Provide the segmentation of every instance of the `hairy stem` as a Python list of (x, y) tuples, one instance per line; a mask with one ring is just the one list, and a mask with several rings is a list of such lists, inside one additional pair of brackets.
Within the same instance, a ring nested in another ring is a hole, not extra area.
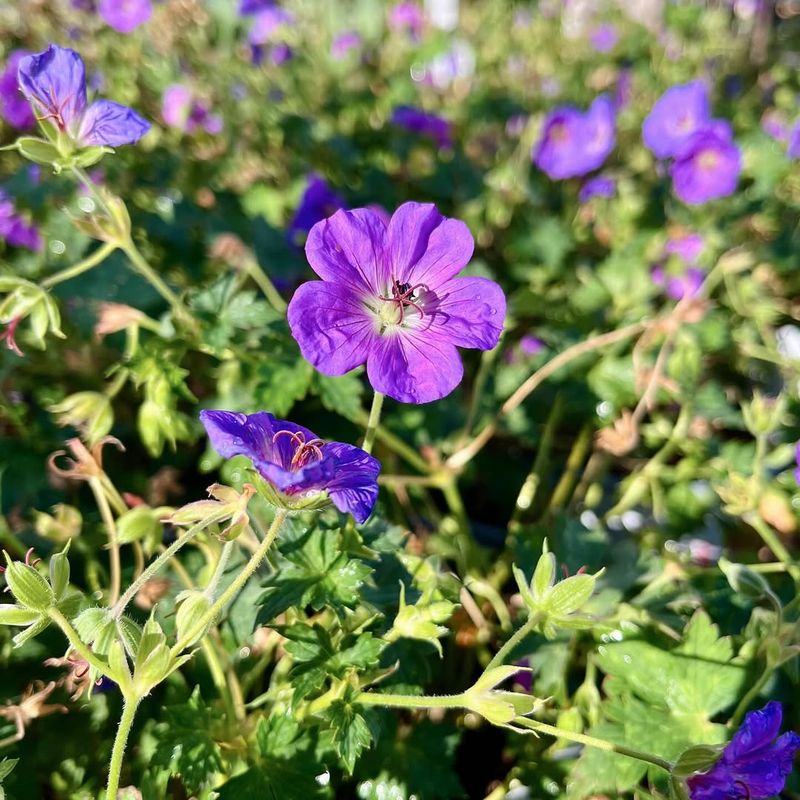
[(503, 664), (505, 659), (533, 630), (539, 619), (535, 616), (528, 619), (505, 643), (497, 652), (487, 665), (484, 671), (494, 668)]
[(271, 280), (258, 263), (255, 257), (249, 257), (244, 260), (243, 269), (261, 290), (267, 300), (274, 310), (280, 314), (285, 315), (288, 307), (286, 302), (280, 294)]
[(385, 397), (382, 393), (375, 391), (365, 433), (362, 449), (370, 454), (375, 440), (383, 403)]
[(75, 264), (49, 276), (40, 282), (41, 288), (49, 288), (78, 276), (100, 264), (116, 249), (116, 245), (112, 243), (104, 243), (85, 258)]
[(108, 534), (111, 583), (109, 599), (109, 605), (114, 605), (118, 600), (121, 587), (121, 576), (120, 553), (115, 520), (104, 490), (98, 479), (94, 478), (88, 481)]
[(72, 648), (88, 663), (103, 675), (110, 678), (116, 682), (118, 679), (110, 670), (108, 664), (97, 657), (81, 639), (74, 627), (58, 608), (54, 606), (49, 609), (47, 613), (50, 618), (61, 630), (68, 640)]
[(106, 794), (106, 800), (117, 800), (123, 759), (128, 739), (140, 701), (139, 697), (126, 697), (124, 703), (122, 714), (114, 741), (109, 769), (109, 773)]

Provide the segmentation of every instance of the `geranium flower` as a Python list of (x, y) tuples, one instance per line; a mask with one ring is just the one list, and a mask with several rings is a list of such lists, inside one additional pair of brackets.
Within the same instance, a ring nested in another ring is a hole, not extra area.
[(153, 10), (150, 0), (100, 0), (98, 7), (98, 12), (103, 21), (119, 33), (128, 34), (149, 20), (152, 15)]
[(330, 502), (341, 512), (350, 514), (361, 524), (368, 518), (378, 497), (377, 477), (380, 471), (380, 463), (360, 448), (339, 442), (324, 442), (308, 429), (288, 421), (279, 420), (267, 412), (259, 412), (251, 415), (215, 410), (205, 410), (200, 413), (200, 419), (208, 434), (212, 447), (224, 458), (242, 455), (250, 459), (256, 471), (274, 490), (273, 501), (285, 508), (296, 509), (322, 506)]
[(362, 37), (355, 31), (345, 31), (335, 37), (331, 45), (331, 55), (334, 59), (339, 60), (343, 59), (348, 55), (351, 50), (356, 50), (360, 48), (362, 44)]
[(706, 127), (710, 120), (710, 106), (707, 88), (702, 81), (697, 80), (686, 84), (671, 87), (657, 100), (644, 122), (642, 129), (644, 144), (659, 158), (667, 158), (675, 156), (678, 152), (696, 132)]
[(601, 176), (596, 176), (586, 181), (582, 186), (579, 192), (579, 201), (583, 203), (587, 202), (594, 197), (600, 197), (609, 198), (613, 197), (616, 191), (616, 181), (612, 178)]
[(742, 162), (740, 150), (733, 141), (730, 126), (722, 121), (716, 121), (712, 127), (702, 130), (690, 137), (678, 153), (670, 169), (676, 196), (685, 203), (695, 205), (714, 199), (730, 195), (735, 192), (742, 167)]
[(165, 90), (162, 99), (162, 117), (167, 125), (191, 134), (201, 128), (210, 134), (217, 134), (221, 132), (223, 124), (220, 116), (212, 114), (206, 105), (194, 97), (192, 90), (188, 87), (181, 84), (172, 84)]
[(787, 148), (787, 155), (791, 158), (800, 158), (800, 121), (797, 121), (789, 134), (789, 138)]
[(419, 6), (412, 2), (397, 2), (390, 10), (388, 20), (389, 26), (393, 31), (400, 32), (407, 32), (411, 39), (417, 40), (420, 38), (424, 24), (424, 15), (422, 10)]
[(13, 127), (20, 129), (26, 129), (35, 126), (36, 120), (29, 103), (20, 91), (17, 75), (19, 63), (23, 57), (30, 55), (29, 51), (23, 50), (15, 50), (10, 53), (4, 70), (0, 76), (0, 116)]
[(399, 207), (387, 224), (371, 209), (342, 210), (312, 228), (306, 244), (306, 255), (314, 271), (323, 279), (300, 285), (288, 307), (288, 322), (305, 358), (325, 375), (341, 375), (366, 362), (368, 378), (374, 389), (401, 402), (426, 403), (445, 397), (459, 384), (464, 370), (456, 347), (491, 349), (496, 345), (502, 332), (506, 303), (502, 290), (494, 281), (478, 277), (455, 277), (470, 261), (475, 243), (465, 223), (441, 216), (433, 204), (407, 203)]
[(746, 798), (753, 800), (769, 798), (782, 792), (787, 776), (791, 773), (795, 754), (800, 747), (800, 735), (790, 731), (778, 737), (782, 721), (782, 705), (773, 701), (760, 710), (748, 713), (739, 729), (725, 748), (720, 758), (707, 773), (694, 775), (687, 781), (691, 800), (729, 800), (733, 798)]
[(78, 53), (71, 49), (50, 45), (47, 50), (21, 59), (18, 73), (20, 88), (42, 120), (50, 123), (80, 146), (104, 146), (115, 147), (136, 142), (149, 130), (150, 124), (130, 108), (105, 99), (97, 100), (87, 105), (84, 63)]
[(42, 247), (41, 235), (35, 225), (29, 224), (17, 214), (12, 199), (0, 189), (0, 238), (13, 246), (26, 248), (35, 251), (40, 251)]
[(440, 147), (450, 147), (452, 143), (452, 132), (450, 122), (437, 115), (411, 107), (402, 106), (394, 109), (391, 119), (392, 123), (413, 133), (418, 133), (429, 137)]
[(331, 189), (325, 181), (318, 174), (312, 173), (308, 177), (307, 185), (301, 198), (300, 203), (288, 227), (287, 236), (292, 244), (302, 243), (302, 239), (313, 227), (318, 222), (330, 216), (338, 210), (345, 207), (345, 200), (341, 195)]
[(591, 31), (589, 35), (590, 42), (594, 50), (599, 53), (606, 53), (611, 51), (617, 44), (619, 37), (616, 27), (612, 24), (605, 23), (598, 26)]
[(565, 179), (584, 175), (602, 166), (614, 146), (615, 141), (613, 105), (607, 96), (601, 96), (594, 101), (586, 112), (570, 106), (556, 108), (546, 117), (542, 136), (533, 153), (534, 163), (553, 180)]

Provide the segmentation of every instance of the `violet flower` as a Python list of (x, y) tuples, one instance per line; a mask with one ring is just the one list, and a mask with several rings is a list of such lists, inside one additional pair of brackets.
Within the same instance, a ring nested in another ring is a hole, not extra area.
[(748, 798), (752, 800), (761, 800), (782, 793), (787, 776), (791, 773), (795, 754), (800, 748), (800, 735), (791, 731), (778, 736), (782, 721), (782, 705), (772, 700), (760, 710), (749, 712), (718, 760), (709, 771), (689, 778), (687, 782), (691, 800), (729, 800), (733, 798)]
[(651, 278), (654, 284), (665, 289), (667, 296), (674, 300), (680, 300), (686, 297), (692, 297), (696, 295), (702, 285), (705, 278), (704, 271), (696, 267), (690, 267), (681, 274), (668, 274), (662, 265), (656, 265), (651, 270)]
[(779, 142), (787, 142), (789, 137), (789, 129), (786, 121), (783, 115), (775, 109), (768, 109), (762, 114), (761, 121), (761, 128), (770, 137)]
[(392, 124), (405, 129), (413, 133), (418, 133), (430, 138), (441, 148), (452, 146), (452, 130), (451, 123), (440, 116), (407, 106), (402, 106), (394, 109), (391, 119)]
[(243, 454), (251, 460), (255, 469), (273, 490), (270, 500), (282, 507), (291, 509), (318, 508), (331, 502), (341, 513), (349, 513), (361, 524), (368, 518), (377, 500), (380, 463), (360, 448), (339, 442), (324, 442), (308, 429), (288, 421), (279, 420), (267, 412), (259, 412), (251, 415), (215, 410), (205, 410), (200, 413), (200, 419), (208, 434), (212, 446), (224, 459)]
[(787, 155), (791, 158), (800, 158), (800, 121), (795, 123), (795, 124), (789, 134), (789, 137), (787, 149)]
[(421, 36), (424, 25), (424, 15), (422, 10), (416, 3), (410, 2), (398, 2), (390, 9), (388, 20), (390, 28), (396, 32), (405, 32), (412, 40), (418, 40)]
[(694, 205), (730, 195), (735, 192), (742, 167), (741, 151), (733, 141), (730, 127), (725, 123), (718, 121), (713, 126), (695, 133), (680, 150), (670, 169), (676, 196), (685, 203)]
[(281, 34), (288, 28), (295, 24), (294, 14), (278, 6), (269, 6), (256, 13), (248, 38), (250, 44), (256, 46), (263, 45), (270, 42), (281, 42)]
[(150, 0), (99, 0), (98, 12), (103, 21), (119, 33), (128, 34), (151, 18), (153, 10)]
[(149, 130), (150, 124), (130, 108), (105, 99), (97, 100), (87, 105), (84, 63), (77, 52), (51, 44), (46, 51), (24, 57), (20, 62), (18, 74), (21, 89), (41, 119), (50, 123), (80, 146), (104, 146), (115, 147), (136, 142)]
[(289, 225), (287, 233), (290, 242), (296, 245), (302, 243), (302, 238), (319, 222), (330, 216), (340, 209), (345, 208), (345, 200), (341, 195), (331, 189), (328, 185), (319, 175), (313, 173), (308, 176), (308, 182), (294, 216)]
[(795, 478), (799, 485), (800, 483), (800, 441), (798, 441), (795, 452), (796, 468), (794, 472)]
[(275, 4), (274, 0), (241, 0), (238, 13), (242, 16), (247, 16), (254, 15)]
[(304, 357), (325, 375), (341, 375), (366, 362), (368, 378), (374, 390), (404, 403), (428, 403), (448, 395), (462, 380), (463, 368), (457, 347), (489, 350), (497, 344), (503, 327), (506, 304), (502, 289), (493, 281), (479, 277), (455, 277), (469, 263), (475, 243), (465, 223), (441, 216), (434, 205), (410, 202), (398, 207), (387, 225), (370, 209), (340, 211), (312, 228), (305, 247), (309, 263), (322, 280), (304, 283), (295, 293), (288, 307), (288, 323)]
[(190, 88), (180, 84), (173, 84), (165, 90), (162, 99), (162, 116), (165, 122), (169, 126), (190, 134), (202, 129), (211, 134), (217, 134), (221, 132), (223, 124), (220, 116), (211, 114), (207, 106), (195, 98)]
[(596, 176), (587, 180), (582, 186), (579, 192), (579, 201), (584, 204), (594, 197), (612, 198), (616, 192), (616, 181), (612, 178), (601, 176)]
[(586, 112), (570, 106), (556, 108), (546, 117), (542, 136), (533, 153), (534, 163), (553, 180), (565, 179), (584, 175), (602, 166), (614, 146), (615, 141), (614, 122), (614, 111), (611, 101), (604, 95), (594, 101)]
[(331, 45), (331, 56), (337, 60), (341, 60), (347, 57), (351, 50), (356, 50), (360, 48), (362, 44), (362, 37), (355, 31), (345, 31), (334, 38)]
[(5, 68), (0, 76), (0, 115), (12, 128), (25, 129), (35, 126), (36, 119), (28, 102), (20, 90), (17, 76), (19, 63), (23, 57), (30, 55), (29, 50), (13, 50), (9, 55)]
[(40, 234), (36, 226), (28, 223), (17, 214), (13, 201), (6, 193), (0, 190), (0, 239), (4, 240), (10, 245), (17, 247), (23, 247), (33, 251), (39, 251), (43, 248)]
[(704, 128), (710, 120), (710, 106), (707, 87), (702, 81), (697, 80), (686, 84), (673, 86), (658, 99), (643, 123), (642, 132), (645, 145), (659, 158), (674, 157), (678, 152), (696, 132)]
[(612, 24), (606, 23), (598, 26), (591, 31), (589, 35), (589, 39), (593, 49), (599, 53), (608, 53), (615, 47), (618, 41), (618, 35), (616, 27)]

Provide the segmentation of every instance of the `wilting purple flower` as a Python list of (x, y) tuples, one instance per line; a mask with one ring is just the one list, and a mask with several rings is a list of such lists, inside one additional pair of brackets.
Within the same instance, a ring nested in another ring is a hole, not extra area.
[(204, 410), (199, 415), (214, 449), (226, 459), (240, 454), (248, 457), (261, 477), (275, 489), (279, 500), (287, 507), (306, 507), (328, 498), (341, 513), (349, 513), (361, 524), (368, 518), (378, 497), (377, 477), (380, 471), (380, 463), (360, 448), (339, 442), (324, 442), (308, 429), (288, 421), (279, 420), (265, 411), (249, 415), (225, 411)]
[(464, 373), (457, 347), (491, 349), (497, 344), (504, 322), (506, 302), (501, 288), (493, 281), (479, 277), (456, 277), (472, 257), (474, 242), (467, 226), (461, 221), (441, 216), (434, 205), (408, 202), (398, 208), (387, 225), (370, 209), (342, 210), (312, 228), (306, 244), (306, 255), (313, 269), (323, 280), (304, 283), (295, 293), (288, 308), (288, 322), (305, 358), (325, 375), (341, 375), (365, 363), (372, 388), (401, 402), (426, 403), (445, 397), (458, 385)]
[(346, 57), (351, 50), (360, 49), (362, 42), (361, 36), (356, 31), (345, 31), (334, 38), (331, 47), (331, 54), (334, 59), (340, 60)]
[(536, 165), (553, 180), (565, 179), (585, 175), (602, 165), (613, 148), (615, 140), (614, 123), (614, 112), (611, 101), (604, 95), (594, 101), (585, 113), (569, 105), (555, 109), (545, 118), (543, 135), (534, 150), (533, 159)]
[(594, 197), (603, 197), (608, 198), (613, 197), (616, 191), (616, 183), (614, 179), (603, 176), (597, 176), (587, 180), (582, 186), (579, 192), (579, 201), (584, 203)]
[(0, 190), (0, 238), (13, 246), (26, 248), (35, 251), (41, 250), (42, 246), (41, 236), (36, 226), (28, 223), (17, 214), (13, 201), (6, 193)]
[(331, 189), (328, 185), (319, 175), (313, 173), (308, 176), (308, 182), (300, 201), (298, 208), (288, 228), (288, 238), (292, 244), (299, 244), (302, 237), (306, 234), (319, 222), (325, 219), (346, 205), (344, 198), (339, 194)]
[(800, 735), (791, 731), (779, 736), (782, 720), (782, 705), (772, 700), (760, 710), (749, 712), (718, 760), (708, 772), (692, 776), (687, 780), (691, 800), (729, 800), (733, 798), (750, 798), (754, 800), (761, 800), (781, 793), (787, 777), (792, 771), (795, 754), (800, 748)]
[(402, 106), (394, 109), (391, 119), (392, 123), (409, 131), (427, 136), (433, 140), (440, 148), (452, 146), (452, 130), (450, 122), (439, 116), (412, 107)]
[(0, 77), (0, 115), (7, 123), (16, 128), (23, 129), (33, 127), (37, 121), (28, 102), (20, 90), (17, 76), (19, 63), (23, 57), (30, 55), (29, 51), (23, 50), (15, 50), (10, 53), (6, 66)]
[(800, 121), (796, 122), (789, 135), (787, 150), (787, 155), (791, 158), (800, 158)]
[(99, 0), (98, 12), (103, 21), (119, 33), (128, 34), (149, 20), (153, 11), (150, 0)]
[(87, 106), (84, 64), (79, 54), (70, 49), (51, 45), (44, 52), (24, 57), (20, 62), (18, 74), (21, 89), (40, 116), (68, 135), (78, 144), (84, 146), (106, 146), (115, 147), (136, 142), (149, 130), (150, 124), (130, 108), (105, 99), (97, 100)]
[(720, 121), (715, 121), (712, 127), (702, 130), (690, 137), (680, 150), (670, 169), (675, 193), (679, 199), (688, 204), (700, 204), (716, 198), (727, 196), (735, 192), (742, 166), (741, 152), (733, 141), (730, 126)]
[(167, 125), (190, 134), (202, 129), (211, 134), (219, 134), (222, 129), (222, 119), (217, 115), (211, 114), (206, 105), (194, 98), (193, 94), (190, 88), (180, 84), (173, 84), (164, 91), (162, 102), (162, 116)]
[(704, 239), (700, 234), (692, 233), (688, 233), (682, 235), (671, 237), (666, 243), (664, 247), (665, 254), (678, 256), (685, 264), (690, 265), (695, 264), (704, 246)]
[(415, 40), (420, 38), (424, 24), (424, 15), (422, 10), (416, 3), (410, 2), (399, 2), (392, 7), (389, 13), (389, 27), (393, 30), (399, 32), (407, 32), (409, 36)]
[(601, 24), (591, 31), (589, 37), (592, 46), (595, 51), (601, 53), (606, 53), (612, 50), (617, 43), (619, 37), (615, 26), (611, 24)]
[(249, 35), (248, 40), (251, 45), (263, 45), (267, 43), (280, 41), (280, 36), (287, 27), (291, 27), (295, 22), (295, 16), (289, 11), (277, 6), (268, 6), (256, 14)]
[(697, 80), (686, 84), (674, 86), (666, 91), (656, 102), (644, 122), (642, 129), (644, 143), (658, 158), (674, 157), (695, 133), (705, 127), (710, 120), (710, 107), (707, 86), (701, 81)]
[(666, 295), (675, 300), (679, 300), (696, 295), (703, 283), (705, 276), (704, 270), (694, 267), (690, 267), (681, 274), (668, 274), (662, 265), (657, 265), (651, 269), (651, 278), (656, 285), (665, 288)]

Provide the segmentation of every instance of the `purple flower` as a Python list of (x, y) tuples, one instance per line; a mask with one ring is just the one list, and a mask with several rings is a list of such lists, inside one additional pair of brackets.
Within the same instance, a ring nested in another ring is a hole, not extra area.
[(782, 705), (772, 700), (763, 709), (748, 713), (739, 729), (725, 748), (720, 758), (708, 772), (691, 777), (687, 780), (691, 800), (729, 800), (733, 798), (751, 798), (755, 800), (772, 797), (782, 792), (786, 779), (792, 770), (795, 753), (800, 747), (800, 735), (790, 731), (778, 737), (782, 721)]
[(17, 214), (13, 200), (0, 189), (0, 238), (6, 241), (9, 245), (26, 248), (35, 251), (41, 250), (42, 246), (41, 237), (38, 230), (34, 225), (26, 223), (24, 219)]
[(269, 6), (258, 12), (255, 17), (249, 35), (248, 40), (251, 45), (263, 45), (270, 42), (280, 42), (281, 36), (285, 29), (295, 24), (295, 16), (291, 12), (276, 6)]
[(105, 99), (97, 100), (87, 106), (84, 64), (79, 54), (70, 49), (50, 45), (46, 51), (24, 57), (20, 62), (18, 76), (21, 89), (39, 115), (82, 146), (107, 146), (114, 147), (136, 142), (149, 130), (150, 124), (130, 108)]
[(265, 411), (249, 415), (225, 411), (203, 410), (199, 415), (214, 449), (226, 459), (240, 454), (248, 457), (259, 474), (276, 492), (274, 499), (284, 507), (297, 508), (320, 507), (328, 498), (341, 513), (349, 513), (361, 524), (368, 518), (378, 497), (377, 479), (381, 463), (360, 448), (339, 442), (324, 442), (308, 429), (288, 421), (279, 420)]
[(242, 16), (254, 15), (274, 5), (274, 0), (241, 0), (239, 7), (239, 14)]
[(167, 125), (190, 134), (202, 129), (211, 134), (219, 134), (222, 129), (222, 119), (217, 115), (211, 114), (207, 106), (195, 99), (190, 88), (180, 84), (173, 84), (165, 90), (162, 100), (162, 116)]
[(545, 118), (543, 135), (535, 149), (533, 156), (534, 163), (553, 180), (582, 176), (602, 166), (612, 149), (615, 141), (614, 124), (614, 111), (611, 101), (604, 95), (594, 101), (585, 113), (569, 105), (555, 109)]
[(535, 336), (528, 334), (522, 336), (519, 342), (519, 347), (522, 353), (531, 356), (538, 354), (543, 350), (545, 346), (543, 342)]
[(344, 59), (351, 50), (355, 50), (361, 47), (362, 41), (361, 37), (356, 31), (345, 31), (334, 38), (331, 47), (331, 54), (334, 59), (339, 60)]
[(692, 135), (678, 153), (670, 169), (675, 193), (679, 199), (688, 204), (701, 204), (710, 200), (730, 195), (735, 192), (742, 166), (741, 152), (733, 141), (730, 126), (717, 120), (713, 126)]
[(651, 278), (654, 284), (665, 289), (666, 295), (675, 300), (680, 300), (686, 297), (692, 297), (697, 294), (705, 278), (705, 273), (700, 268), (690, 267), (681, 274), (677, 275), (667, 273), (662, 265), (657, 265), (651, 269)]
[(704, 246), (704, 239), (700, 234), (692, 233), (688, 233), (672, 237), (665, 243), (664, 252), (668, 255), (676, 255), (687, 265), (695, 264)]
[(289, 225), (287, 235), (292, 244), (302, 244), (302, 238), (319, 222), (325, 219), (340, 209), (345, 208), (345, 200), (341, 195), (333, 191), (319, 175), (312, 173), (308, 178), (308, 182), (295, 215)]
[(783, 115), (775, 109), (768, 109), (763, 114), (761, 118), (761, 126), (765, 133), (777, 141), (782, 142), (786, 142), (789, 137), (789, 131), (787, 123)]
[(23, 50), (15, 50), (10, 53), (6, 66), (0, 77), (0, 116), (13, 127), (20, 129), (32, 128), (37, 122), (28, 102), (20, 90), (17, 76), (19, 63), (23, 57), (30, 55), (29, 51)]
[(702, 81), (697, 80), (686, 84), (675, 86), (669, 89), (657, 100), (643, 124), (642, 132), (645, 145), (659, 158), (674, 157), (695, 133), (705, 127), (710, 119), (710, 107), (707, 88)]
[(103, 21), (119, 33), (128, 34), (149, 20), (153, 11), (150, 0), (99, 0), (98, 12)]
[(795, 456), (796, 462), (796, 468), (794, 473), (796, 481), (800, 484), (800, 440), (796, 446)]
[(409, 131), (427, 136), (433, 140), (440, 148), (452, 146), (452, 130), (450, 122), (439, 116), (412, 107), (402, 106), (394, 109), (391, 119), (392, 123)]
[(474, 242), (467, 226), (461, 221), (441, 216), (434, 205), (408, 202), (396, 209), (387, 226), (371, 209), (342, 210), (312, 228), (306, 244), (306, 255), (314, 271), (324, 280), (301, 284), (289, 304), (288, 322), (305, 358), (325, 375), (341, 375), (365, 363), (372, 388), (401, 402), (426, 403), (445, 397), (458, 385), (464, 373), (457, 347), (492, 349), (497, 343), (503, 328), (506, 304), (502, 289), (493, 281), (479, 277), (456, 277), (472, 257)]
[(800, 121), (797, 121), (789, 134), (789, 139), (787, 149), (787, 155), (791, 158), (800, 158)]
[(592, 197), (602, 197), (609, 198), (613, 197), (616, 191), (616, 183), (614, 179), (602, 176), (596, 176), (587, 180), (582, 186), (579, 192), (579, 201), (582, 203), (588, 202)]
[(612, 50), (617, 43), (619, 37), (615, 26), (611, 24), (602, 24), (593, 29), (590, 33), (589, 38), (592, 46), (595, 51), (601, 53), (606, 53)]
[(389, 27), (396, 32), (406, 32), (412, 39), (417, 40), (420, 38), (424, 24), (424, 16), (421, 8), (413, 2), (399, 2), (392, 7), (389, 13)]

